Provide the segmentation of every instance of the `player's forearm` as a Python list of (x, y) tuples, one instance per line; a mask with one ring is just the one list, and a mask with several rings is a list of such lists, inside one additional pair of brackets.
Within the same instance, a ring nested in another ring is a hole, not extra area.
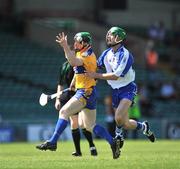
[(111, 80), (116, 80), (120, 77), (118, 77), (115, 75), (113, 74), (115, 73), (101, 73), (103, 74), (99, 73), (96, 73), (96, 77), (94, 77), (98, 79)]
[(65, 55), (67, 59), (71, 66), (78, 66), (79, 65), (78, 60), (75, 55), (75, 52), (71, 50), (69, 46), (65, 46), (64, 49)]
[(75, 61), (75, 53), (71, 50), (69, 46), (65, 46), (64, 48), (65, 56), (70, 64), (73, 66), (74, 66), (74, 61), (75, 63), (74, 59)]
[[(57, 93), (63, 90), (65, 88), (63, 86), (59, 85), (57, 87)], [(59, 99), (59, 97), (55, 97), (58, 99)]]

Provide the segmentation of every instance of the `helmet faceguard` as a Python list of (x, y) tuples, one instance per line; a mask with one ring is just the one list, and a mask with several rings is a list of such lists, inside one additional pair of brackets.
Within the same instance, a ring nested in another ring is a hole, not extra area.
[(92, 40), (91, 36), (89, 32), (81, 32), (77, 33), (74, 37), (74, 40), (78, 42), (82, 45), (84, 45), (80, 47), (82, 48), (76, 47), (75, 46), (75, 50), (78, 51), (79, 51), (86, 47), (91, 45), (92, 44)]
[(117, 27), (112, 27), (107, 33), (106, 38), (106, 42), (109, 47), (115, 46), (116, 45), (122, 42), (126, 37), (126, 33), (124, 29)]

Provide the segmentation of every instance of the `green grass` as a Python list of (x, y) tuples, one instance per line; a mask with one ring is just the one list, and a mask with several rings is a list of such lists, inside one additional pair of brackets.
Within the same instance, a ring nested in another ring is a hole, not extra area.
[(31, 144), (25, 143), (0, 144), (0, 169), (180, 169), (180, 141), (170, 141), (160, 140), (155, 143), (151, 143), (146, 140), (140, 140), (136, 141), (132, 140), (126, 140), (125, 144), (122, 151), (120, 158), (116, 160), (112, 159), (112, 155), (109, 146), (105, 141), (99, 140), (95, 140), (96, 146), (99, 153), (97, 157), (92, 157), (89, 152), (88, 145), (86, 141), (81, 141), (81, 145), (83, 156), (81, 157), (72, 157), (71, 153), (74, 148), (72, 142), (58, 142), (58, 148), (56, 152), (44, 151), (40, 151), (35, 148), (36, 143)]

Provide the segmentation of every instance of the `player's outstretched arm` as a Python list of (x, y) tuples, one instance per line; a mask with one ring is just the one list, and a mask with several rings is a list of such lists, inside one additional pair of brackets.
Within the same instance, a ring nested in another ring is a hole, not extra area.
[(92, 78), (98, 79), (109, 80), (116, 80), (120, 77), (118, 77), (115, 75), (113, 74), (115, 73), (102, 73), (90, 72), (86, 72), (86, 75)]
[(56, 36), (56, 42), (60, 44), (60, 46), (64, 49), (65, 55), (65, 56), (70, 64), (72, 65), (70, 66), (79, 66), (83, 64), (83, 61), (75, 56), (75, 52), (71, 50), (69, 45), (68, 44), (67, 39), (67, 35), (64, 34), (64, 32), (61, 33), (60, 32), (58, 36)]

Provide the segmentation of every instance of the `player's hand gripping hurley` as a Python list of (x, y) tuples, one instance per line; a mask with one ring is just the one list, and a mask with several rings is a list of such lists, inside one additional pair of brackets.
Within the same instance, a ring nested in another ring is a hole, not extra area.
[(39, 100), (39, 102), (41, 106), (45, 106), (48, 102), (48, 101), (53, 99), (57, 97), (58, 96), (59, 96), (63, 93), (69, 90), (69, 88), (65, 89), (59, 92), (49, 95), (48, 95), (44, 93), (41, 94)]

